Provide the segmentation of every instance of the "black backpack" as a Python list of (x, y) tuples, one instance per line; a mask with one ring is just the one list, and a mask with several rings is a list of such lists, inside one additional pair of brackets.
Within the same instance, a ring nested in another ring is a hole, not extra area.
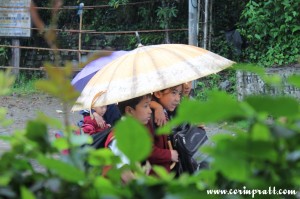
[(175, 169), (177, 174), (177, 176), (184, 172), (187, 172), (191, 174), (198, 170), (202, 168), (207, 167), (206, 156), (199, 151), (199, 149), (208, 139), (206, 131), (202, 128), (192, 125), (186, 123), (179, 126), (173, 129), (172, 128), (172, 133), (171, 137), (173, 148), (178, 151), (179, 157), (179, 161), (176, 165)]
[(109, 134), (112, 130), (112, 127), (108, 128), (102, 131), (91, 135), (91, 136), (93, 139), (93, 141), (91, 145), (90, 146), (96, 149), (103, 148), (105, 147), (105, 143)]
[[(90, 146), (96, 149), (103, 148), (105, 147), (105, 143), (108, 135), (112, 130), (112, 127), (110, 127), (102, 131), (91, 135), (91, 136), (93, 140), (92, 144), (90, 144)], [(82, 128), (84, 125), (84, 124), (83, 120), (80, 120), (77, 124), (80, 130), (80, 132), (76, 134), (84, 134)], [(83, 117), (91, 115), (89, 114), (91, 113), (87, 110), (81, 110), (80, 113)], [(86, 146), (85, 144), (84, 146)]]

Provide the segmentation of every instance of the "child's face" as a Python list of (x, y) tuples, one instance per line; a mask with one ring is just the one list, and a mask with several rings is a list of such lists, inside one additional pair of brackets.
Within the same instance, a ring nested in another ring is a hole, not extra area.
[(92, 108), (94, 109), (96, 113), (102, 117), (103, 117), (103, 116), (105, 113), (107, 109), (107, 106), (98, 106), (100, 107), (96, 107)]
[(130, 110), (128, 110), (128, 114), (132, 115), (134, 117), (138, 120), (143, 124), (147, 124), (151, 117), (152, 110), (151, 112), (150, 106), (151, 98), (149, 97), (145, 97), (134, 107), (136, 108), (130, 108)]
[(192, 87), (192, 81), (188, 82), (183, 84), (183, 95), (187, 97), (188, 97), (191, 91)]
[(170, 111), (174, 111), (176, 107), (177, 107), (180, 102), (182, 94), (182, 85), (178, 85), (178, 86), (164, 90), (159, 92), (158, 99), (159, 103), (167, 110)]

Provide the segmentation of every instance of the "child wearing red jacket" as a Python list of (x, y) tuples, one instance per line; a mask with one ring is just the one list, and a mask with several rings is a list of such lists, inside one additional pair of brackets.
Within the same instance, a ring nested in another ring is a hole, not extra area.
[[(172, 168), (173, 162), (178, 162), (178, 152), (172, 149), (169, 143), (167, 135), (156, 135), (154, 131), (158, 128), (156, 120), (154, 123), (154, 117), (152, 122), (148, 124), (153, 133), (154, 139), (154, 143), (153, 150), (150, 157), (148, 159), (151, 165), (158, 165), (164, 167), (169, 173)], [(162, 107), (165, 118), (164, 118), (167, 122), (171, 117), (170, 113), (174, 111), (179, 104), (181, 99), (183, 87), (182, 85), (178, 85), (170, 88), (164, 89), (160, 91), (154, 92), (152, 101), (151, 106), (156, 112), (158, 108)]]
[[(91, 115), (86, 115), (88, 116), (84, 116), (84, 119), (82, 127), (83, 132), (90, 135), (100, 132), (101, 132), (106, 129), (112, 126), (111, 125), (104, 122), (104, 123), (103, 127), (99, 126), (97, 123), (96, 119)], [(92, 113), (93, 111), (95, 112), (101, 117), (103, 118), (103, 116), (106, 112), (107, 108), (107, 106), (100, 106), (96, 107), (93, 107), (92, 109)]]

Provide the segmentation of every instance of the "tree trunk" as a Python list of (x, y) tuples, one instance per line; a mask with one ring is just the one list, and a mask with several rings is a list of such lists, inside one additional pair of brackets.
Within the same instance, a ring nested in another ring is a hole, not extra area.
[[(165, 31), (166, 29), (165, 36), (165, 43), (169, 44), (170, 42), (170, 40), (169, 31), (167, 31), (169, 28), (169, 20), (167, 16), (165, 14), (164, 18), (165, 24), (166, 22)], [(169, 6), (169, 4), (167, 4), (167, 6), (165, 1), (162, 1), (162, 5), (164, 8)]]
[(209, 9), (210, 7), (209, 11), (210, 9), (209, 14), (209, 31), (208, 46), (208, 50), (211, 50), (211, 46), (213, 30), (213, 0), (210, 1), (210, 5)]
[[(12, 73), (16, 76), (18, 76), (19, 72), (20, 62), (20, 48), (12, 48), (12, 58), (11, 62), (13, 67), (14, 67), (12, 71)], [(18, 39), (12, 39), (12, 46), (20, 46), (20, 40)]]
[(189, 8), (188, 6), (189, 12), (188, 25), (189, 33), (188, 31), (189, 43), (188, 41), (189, 45), (191, 45), (198, 46), (198, 35), (199, 29), (198, 31), (199, 23), (199, 19), (197, 9), (198, 11), (198, 6), (197, 1), (193, 0), (189, 0)]
[(207, 45), (208, 29), (208, 12), (209, 8), (208, 10), (209, 1), (207, 0), (205, 0), (205, 5), (204, 20), (203, 35), (203, 48), (206, 49), (207, 49)]

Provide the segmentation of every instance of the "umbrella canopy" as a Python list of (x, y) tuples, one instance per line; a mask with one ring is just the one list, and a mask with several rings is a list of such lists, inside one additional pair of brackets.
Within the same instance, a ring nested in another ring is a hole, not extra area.
[(114, 52), (113, 52), (108, 56), (101, 57), (89, 63), (74, 77), (71, 83), (75, 88), (77, 90), (81, 92), (90, 79), (95, 75), (97, 71), (98, 71), (104, 66), (115, 59), (116, 59), (122, 55), (126, 54), (128, 52), (126, 51), (116, 51)]
[(143, 46), (135, 49), (109, 63), (94, 75), (83, 90), (72, 110), (75, 111), (86, 108), (90, 108), (92, 103), (96, 106), (100, 106), (115, 103), (174, 86), (200, 78), (220, 71), (232, 65), (234, 62), (216, 54), (201, 48), (189, 45), (181, 44), (160, 44), (162, 45)]

